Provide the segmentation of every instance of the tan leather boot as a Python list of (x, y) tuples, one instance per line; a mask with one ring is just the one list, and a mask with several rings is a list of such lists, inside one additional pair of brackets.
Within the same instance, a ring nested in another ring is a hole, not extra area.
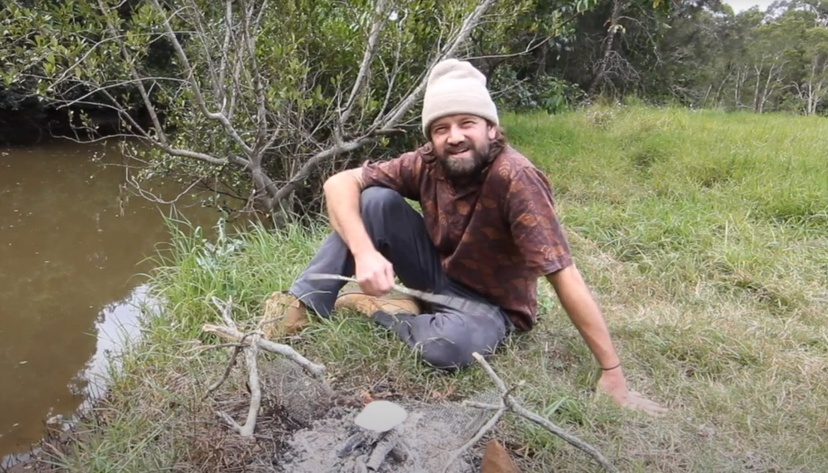
[(308, 325), (309, 321), (307, 313), (307, 307), (303, 304), (292, 294), (281, 292), (273, 292), (265, 302), (264, 307), (264, 314), (262, 324), (262, 329), (266, 337), (271, 340), (295, 333), (300, 331)]
[(392, 315), (396, 314), (407, 313), (417, 315), (421, 314), (421, 308), (417, 301), (413, 298), (404, 296), (382, 297), (375, 297), (359, 292), (352, 292), (339, 295), (334, 306), (335, 310), (349, 309), (362, 313), (369, 317), (373, 316), (376, 312), (382, 311)]

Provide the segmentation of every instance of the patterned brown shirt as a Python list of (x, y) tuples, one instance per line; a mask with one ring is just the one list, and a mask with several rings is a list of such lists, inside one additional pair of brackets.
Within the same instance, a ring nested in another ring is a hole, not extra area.
[(408, 199), (419, 201), (427, 230), (440, 255), (443, 268), (448, 277), (476, 291), (506, 311), (518, 330), (529, 331), (537, 322), (537, 285), (539, 277), (561, 270), (572, 263), (569, 246), (555, 211), (553, 196), (548, 179), (524, 156), (508, 145), (490, 163), (479, 180), (458, 187), (446, 177), (441, 166), (432, 153), (430, 145), (385, 162), (368, 162), (363, 167), (363, 179), (366, 186), (384, 186), (395, 190)]

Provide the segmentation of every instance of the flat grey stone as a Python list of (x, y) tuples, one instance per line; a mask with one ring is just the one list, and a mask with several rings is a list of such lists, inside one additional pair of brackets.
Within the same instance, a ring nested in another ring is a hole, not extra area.
[(370, 402), (356, 417), (354, 422), (360, 427), (378, 433), (386, 432), (396, 427), (405, 421), (408, 415), (406, 410), (401, 406), (393, 402), (381, 400)]

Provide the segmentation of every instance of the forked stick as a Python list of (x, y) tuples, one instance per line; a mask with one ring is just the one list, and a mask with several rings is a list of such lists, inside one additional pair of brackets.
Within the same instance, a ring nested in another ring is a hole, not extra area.
[[(253, 436), (262, 394), (258, 371), (257, 360), (259, 349), (282, 355), (298, 364), (309, 373), (321, 381), (326, 390), (330, 392), (330, 387), (324, 378), (325, 370), (324, 366), (314, 364), (287, 345), (278, 344), (262, 338), (260, 329), (248, 334), (240, 332), (232, 318), (232, 299), (225, 303), (214, 297), (212, 301), (221, 311), (225, 326), (203, 324), (202, 331), (214, 333), (223, 338), (239, 342), (245, 351), (245, 363), (248, 373), (248, 383), (251, 394), (251, 399), (247, 417), (244, 425), (240, 425), (229, 415), (223, 412), (217, 412), (217, 415), (227, 423), (243, 437), (249, 438)], [(207, 395), (211, 393), (226, 380), (240, 350), (239, 346), (235, 346), (232, 359), (220, 381), (210, 388)]]
[(464, 402), (465, 405), (482, 409), (488, 409), (497, 411), (492, 418), (478, 430), (471, 440), (455, 451), (449, 459), (443, 471), (447, 471), (451, 464), (455, 461), (485, 435), (492, 428), (508, 409), (520, 416), (540, 425), (555, 435), (561, 438), (589, 455), (609, 472), (618, 473), (617, 468), (604, 457), (596, 448), (567, 432), (548, 420), (524, 408), (511, 394), (512, 390), (508, 388), (502, 380), (484, 358), (476, 352), (472, 355), (495, 383), (501, 396), (499, 405), (468, 402)]

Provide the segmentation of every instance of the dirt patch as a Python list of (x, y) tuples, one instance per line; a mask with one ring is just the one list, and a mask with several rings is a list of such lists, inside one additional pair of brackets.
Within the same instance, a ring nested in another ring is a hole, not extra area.
[[(361, 429), (354, 422), (364, 404), (356, 399), (346, 400), (336, 395), (328, 399), (316, 383), (291, 365), (277, 362), (275, 369), (279, 380), (281, 405), (286, 416), (295, 423), (304, 425), (282, 438), (282, 450), (274, 461), (274, 466), (278, 472), (304, 473), (365, 471), (375, 445), (367, 441), (350, 450), (346, 446), (351, 438), (360, 436)], [(395, 452), (403, 455), (388, 455), (376, 471), (405, 473), (442, 471), (452, 453), (466, 442), (491, 414), (450, 402), (433, 403), (396, 399), (395, 401), (409, 413), (404, 423), (395, 429), (398, 440)], [(449, 471), (456, 473), (471, 473), (479, 462), (479, 451), (466, 458), (458, 459)], [(478, 401), (491, 401), (494, 393), (482, 396)]]
[[(193, 392), (201, 392), (194, 378), (186, 372), (167, 372), (162, 383), (169, 398), (155, 399), (110, 397), (102, 399), (96, 409), (91, 410), (82, 427), (67, 430), (44, 440), (42, 447), (25, 461), (15, 464), (10, 472), (61, 471), (54, 464), (55, 454), (80, 455), (74, 463), (77, 468), (94, 460), (83, 449), (75, 450), (71, 445), (91, 437), (106, 436), (107, 429), (118, 428), (119, 419), (111, 417), (117, 412), (145, 413), (148, 423), (165, 426), (153, 442), (164, 452), (175, 452), (175, 472), (315, 473), (363, 471), (373, 450), (373, 445), (367, 442), (340, 456), (343, 446), (359, 429), (353, 421), (366, 404), (360, 393), (331, 392), (291, 362), (276, 358), (260, 364), (263, 397), (253, 440), (244, 439), (217, 418), (216, 411), (225, 412), (233, 418), (244, 420), (249, 406), (249, 393), (246, 389), (244, 372), (237, 369), (215, 394), (203, 402), (193, 402)], [(377, 472), (441, 472), (451, 454), (466, 442), (491, 414), (450, 402), (427, 403), (394, 396), (389, 399), (404, 407), (408, 414), (404, 423), (395, 429), (399, 436), (398, 449), (404, 456), (387, 455)], [(482, 455), (482, 442), (466, 456), (457, 460), (449, 471), (459, 473), (475, 472)], [(153, 417), (150, 413), (164, 411), (150, 406), (166, 405), (176, 415)], [(485, 403), (492, 399), (474, 399)]]
[[(476, 423), (476, 417), (460, 408), (409, 403), (402, 403), (409, 412), (408, 419), (397, 429), (400, 440), (398, 445), (404, 454), (401, 459), (388, 456), (377, 471), (406, 473), (442, 471), (454, 450), (460, 447), (467, 439), (464, 430), (468, 433), (469, 424)], [(359, 410), (354, 409), (337, 416), (330, 416), (316, 422), (308, 428), (297, 431), (286, 441), (286, 449), (276, 471), (302, 473), (337, 472), (363, 472), (374, 449), (370, 444), (341, 455), (343, 448), (354, 434), (359, 435), (354, 419)], [(459, 458), (448, 471), (455, 473), (471, 473), (474, 469), (473, 465), (479, 462), (478, 458)]]

